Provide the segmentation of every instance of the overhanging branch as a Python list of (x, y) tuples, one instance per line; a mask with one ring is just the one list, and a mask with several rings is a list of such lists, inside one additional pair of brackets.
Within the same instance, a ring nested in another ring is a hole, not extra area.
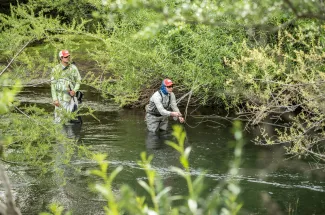
[(28, 44), (32, 42), (34, 39), (33, 37), (32, 39), (27, 42), (16, 54), (11, 60), (5, 68), (1, 71), (0, 76), (6, 71), (15, 59), (16, 58), (17, 58), (20, 53), (26, 48)]

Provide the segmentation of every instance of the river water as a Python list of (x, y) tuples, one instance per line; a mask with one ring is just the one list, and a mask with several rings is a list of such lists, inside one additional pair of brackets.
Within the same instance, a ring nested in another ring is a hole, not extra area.
[[(244, 148), (243, 162), (238, 179), (242, 190), (240, 199), (244, 204), (241, 214), (325, 214), (325, 177), (323, 171), (310, 171), (316, 165), (311, 162), (303, 162), (299, 160), (286, 160), (280, 147), (265, 147), (253, 145), (250, 141), (253, 136), (252, 132), (245, 134), (246, 144)], [(158, 146), (148, 144), (143, 110), (133, 110), (121, 109), (114, 103), (102, 100), (95, 90), (87, 89), (85, 93), (84, 103), (92, 107), (95, 111), (95, 115), (100, 122), (91, 117), (84, 117), (84, 123), (82, 127), (74, 126), (68, 126), (64, 129), (70, 137), (79, 139), (79, 143), (90, 147), (95, 151), (108, 154), (108, 159), (112, 169), (123, 165), (123, 171), (115, 180), (116, 187), (126, 182), (137, 191), (141, 190), (136, 180), (144, 178), (144, 174), (135, 161), (140, 159), (140, 153), (144, 151), (155, 156), (151, 164), (161, 176), (165, 184), (173, 187), (172, 193), (186, 193), (185, 181), (170, 170), (170, 166), (179, 166), (177, 153), (169, 147), (162, 144)], [(50, 173), (40, 179), (35, 171), (17, 167), (10, 167), (8, 172), (18, 204), (23, 214), (37, 214), (46, 210), (47, 205), (52, 202), (56, 202), (62, 205), (76, 215), (87, 215), (104, 214), (102, 209), (105, 203), (88, 188), (94, 178), (87, 175), (87, 171), (98, 166), (92, 161), (78, 158), (71, 161), (71, 165), (81, 170), (76, 172), (73, 168), (62, 167), (65, 182), (62, 186), (63, 177), (55, 173)], [(218, 119), (201, 121), (202, 119), (188, 116), (185, 128), (188, 138), (186, 143), (192, 147), (190, 158), (193, 177), (197, 176), (202, 170), (206, 170), (206, 176), (205, 183), (209, 191), (213, 190), (227, 175), (228, 166), (233, 157), (233, 150), (227, 146), (232, 139), (230, 131), (231, 123)], [(52, 111), (49, 86), (47, 85), (27, 88), (17, 97), (25, 104), (31, 103)], [(214, 111), (201, 109), (199, 114), (210, 114)], [(58, 155), (62, 153), (58, 147)]]

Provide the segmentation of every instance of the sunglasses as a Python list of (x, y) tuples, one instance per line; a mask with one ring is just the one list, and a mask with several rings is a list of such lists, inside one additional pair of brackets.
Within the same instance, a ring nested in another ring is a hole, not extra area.
[(70, 56), (71, 55), (64, 57), (62, 58), (69, 58)]
[(165, 86), (168, 88), (173, 88), (173, 85), (169, 86)]

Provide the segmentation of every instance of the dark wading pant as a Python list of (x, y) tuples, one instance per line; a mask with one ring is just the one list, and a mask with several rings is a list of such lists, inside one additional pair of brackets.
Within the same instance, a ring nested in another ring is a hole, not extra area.
[[(147, 149), (148, 148), (156, 149), (164, 146), (164, 141), (168, 139), (169, 136), (167, 132), (168, 122), (168, 116), (161, 116), (157, 117), (148, 113), (146, 115), (146, 121), (148, 132), (146, 142)], [(159, 130), (159, 135), (158, 133)]]

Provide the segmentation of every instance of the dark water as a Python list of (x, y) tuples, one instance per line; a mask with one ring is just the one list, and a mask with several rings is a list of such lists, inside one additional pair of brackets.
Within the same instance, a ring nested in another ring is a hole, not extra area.
[[(303, 214), (325, 214), (325, 189), (324, 172), (310, 171), (314, 163), (295, 160), (286, 161), (280, 147), (266, 147), (256, 146), (249, 142), (253, 135), (247, 132), (244, 151), (243, 162), (238, 179), (242, 189), (241, 200), (244, 204), (242, 214)], [(163, 178), (165, 185), (173, 187), (172, 193), (186, 193), (185, 181), (169, 170), (169, 166), (179, 166), (177, 152), (167, 146), (161, 145), (158, 149), (146, 142), (147, 135), (144, 120), (144, 112), (140, 110), (127, 110), (119, 109), (115, 104), (102, 101), (97, 93), (89, 89), (85, 93), (85, 103), (94, 108), (96, 117), (100, 119), (100, 123), (91, 117), (84, 117), (84, 123), (81, 128), (74, 126), (66, 126), (65, 131), (72, 137), (79, 138), (79, 144), (92, 146), (94, 151), (108, 154), (108, 159), (110, 163), (110, 170), (119, 166), (123, 166), (123, 171), (116, 179), (116, 188), (123, 183), (129, 183), (137, 191), (142, 192), (136, 180), (144, 178), (144, 174), (135, 161), (140, 159), (140, 154), (143, 150), (154, 155), (153, 166)], [(102, 208), (105, 204), (97, 195), (91, 192), (88, 185), (94, 181), (94, 177), (90, 177), (86, 174), (87, 170), (96, 167), (95, 163), (86, 159), (75, 159), (71, 160), (71, 166), (81, 168), (79, 173), (72, 168), (64, 167), (60, 161), (60, 157), (64, 151), (58, 143), (57, 148), (57, 159), (58, 167), (62, 166), (63, 176), (56, 173), (48, 174), (44, 179), (39, 179), (34, 171), (12, 167), (9, 173), (18, 202), (23, 214), (36, 214), (46, 210), (46, 206), (52, 202), (57, 202), (77, 215), (96, 214), (104, 214)], [(230, 133), (231, 126), (229, 122), (218, 120), (201, 123), (201, 119), (189, 117), (185, 126), (188, 137), (188, 144), (193, 148), (190, 157), (193, 177), (197, 176), (202, 169), (206, 170), (206, 180), (207, 192), (213, 190), (221, 181), (227, 177), (228, 163), (233, 157), (233, 151), (228, 146), (228, 142), (233, 139)], [(48, 86), (24, 89), (26, 90), (18, 97), (25, 103), (36, 103), (50, 111), (52, 109), (50, 95)], [(213, 110), (201, 110), (202, 113), (209, 114)], [(65, 185), (61, 185), (65, 176)]]

